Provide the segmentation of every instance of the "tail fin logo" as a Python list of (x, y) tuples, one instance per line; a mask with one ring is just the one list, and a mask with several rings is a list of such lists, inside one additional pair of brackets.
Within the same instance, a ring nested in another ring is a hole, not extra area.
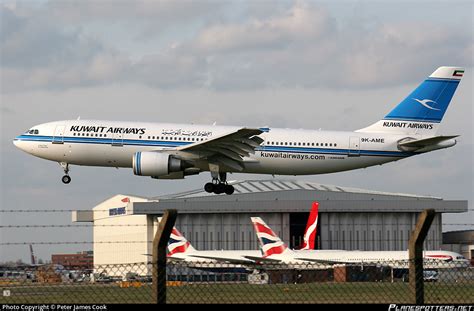
[(169, 257), (175, 254), (180, 253), (184, 253), (190, 247), (190, 243), (186, 239), (176, 228), (173, 228), (173, 229), (168, 242), (168, 249), (169, 253), (166, 255)]
[(258, 237), (263, 255), (263, 257), (267, 257), (276, 254), (280, 254), (284, 252), (287, 248), (285, 244), (261, 218), (256, 217), (252, 217), (251, 219)]
[(416, 98), (411, 98), (421, 104), (423, 106), (431, 110), (440, 111), (440, 109), (435, 108), (429, 105), (428, 104), (428, 103), (432, 103), (436, 104), (438, 103), (432, 100), (426, 99), (421, 100)]
[(304, 235), (304, 241), (301, 249), (307, 250), (310, 249), (315, 249), (315, 245), (317, 229), (318, 219), (318, 211), (319, 203), (317, 202), (313, 202), (311, 211), (308, 220), (306, 228)]

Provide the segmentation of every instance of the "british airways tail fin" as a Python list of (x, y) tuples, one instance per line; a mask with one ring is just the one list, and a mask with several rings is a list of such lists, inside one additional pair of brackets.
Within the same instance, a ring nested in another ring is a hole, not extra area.
[(317, 202), (313, 202), (312, 207), (307, 223), (304, 235), (304, 239), (303, 244), (301, 248), (301, 250), (311, 250), (316, 249), (316, 237), (317, 229), (318, 217), (318, 213), (319, 203)]
[[(177, 227), (173, 227), (170, 237), (168, 241), (168, 252), (167, 256), (169, 257), (173, 255), (181, 253), (185, 253), (195, 251), (194, 247), (190, 244), (190, 242), (181, 234), (182, 233), (175, 228)], [(158, 222), (160, 222), (162, 217), (158, 217)]]
[(273, 231), (260, 217), (251, 217), (252, 222), (258, 238), (263, 257), (268, 257), (272, 255), (276, 255), (281, 254), (289, 250), (286, 245)]
[(460, 67), (440, 67), (435, 71), (410, 94), (382, 119), (374, 124), (355, 132), (378, 132), (389, 133), (412, 134), (433, 135), (435, 134), (462, 77), (464, 73), (464, 69)]

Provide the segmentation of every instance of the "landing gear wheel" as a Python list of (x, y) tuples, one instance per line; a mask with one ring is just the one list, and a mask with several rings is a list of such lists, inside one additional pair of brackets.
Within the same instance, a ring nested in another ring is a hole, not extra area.
[(213, 183), (206, 183), (204, 187), (204, 190), (208, 193), (213, 193), (215, 188)]
[(65, 184), (69, 184), (71, 181), (71, 177), (67, 175), (64, 175), (62, 178), (62, 182)]
[(224, 192), (228, 195), (230, 195), (234, 193), (234, 187), (231, 185), (225, 185), (225, 189)]
[(225, 189), (226, 185), (222, 183), (220, 183), (216, 185), (214, 189), (214, 193), (216, 194), (220, 194), (225, 192)]

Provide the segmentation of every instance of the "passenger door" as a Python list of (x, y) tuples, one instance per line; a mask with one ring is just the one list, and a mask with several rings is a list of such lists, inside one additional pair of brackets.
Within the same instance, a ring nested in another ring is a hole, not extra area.
[(53, 144), (63, 144), (64, 142), (64, 137), (65, 125), (59, 125), (57, 126), (56, 126), (54, 134), (52, 141)]
[(351, 157), (356, 157), (360, 156), (360, 137), (351, 136), (350, 138), (349, 145), (348, 156)]

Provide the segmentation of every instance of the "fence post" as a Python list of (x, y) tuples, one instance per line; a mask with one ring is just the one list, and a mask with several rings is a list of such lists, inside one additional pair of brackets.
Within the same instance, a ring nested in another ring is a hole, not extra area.
[(423, 244), (428, 232), (435, 215), (435, 209), (427, 209), (422, 212), (419, 217), (414, 231), (412, 231), (409, 242), (409, 284), (411, 293), (415, 304), (424, 304), (423, 263)]
[(152, 262), (152, 271), (153, 291), (155, 298), (157, 304), (166, 304), (166, 270), (167, 248), (167, 244), (174, 225), (177, 217), (177, 210), (165, 210), (164, 214), (159, 224), (158, 229), (154, 237), (153, 243)]

